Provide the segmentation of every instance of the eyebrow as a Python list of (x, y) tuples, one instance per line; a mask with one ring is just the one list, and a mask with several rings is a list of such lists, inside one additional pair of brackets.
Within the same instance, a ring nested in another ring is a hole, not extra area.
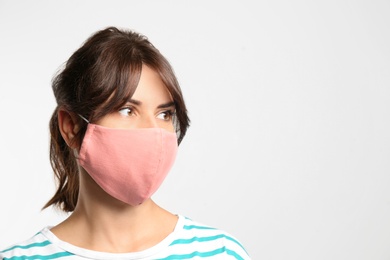
[(159, 108), (165, 108), (174, 107), (175, 106), (175, 102), (173, 101), (170, 102), (162, 104), (157, 107), (157, 108), (161, 109)]
[[(166, 108), (173, 107), (175, 106), (175, 102), (173, 101), (169, 101), (171, 102), (164, 103), (159, 105), (157, 108), (161, 109), (162, 108)], [(142, 102), (138, 100), (131, 99), (127, 101), (129, 102), (139, 106), (140, 105), (142, 105)]]

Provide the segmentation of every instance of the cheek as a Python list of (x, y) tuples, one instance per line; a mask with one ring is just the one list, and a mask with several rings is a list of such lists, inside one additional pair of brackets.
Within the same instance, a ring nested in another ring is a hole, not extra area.
[(175, 132), (175, 128), (172, 122), (165, 122), (160, 124), (159, 123), (159, 127), (164, 129), (168, 131), (173, 133)]

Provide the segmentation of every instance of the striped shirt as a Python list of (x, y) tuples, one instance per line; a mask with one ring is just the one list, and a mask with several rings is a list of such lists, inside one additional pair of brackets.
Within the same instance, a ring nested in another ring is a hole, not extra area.
[(173, 232), (162, 241), (156, 245), (143, 251), (128, 253), (107, 253), (89, 250), (74, 246), (66, 242), (62, 241), (51, 232), (49, 227), (45, 228), (30, 239), (0, 252), (0, 259), (6, 260), (37, 259), (45, 260), (52, 259), (70, 260), (81, 259), (136, 259), (140, 260), (145, 259), (168, 260), (179, 259), (190, 259), (194, 260), (199, 259), (250, 259), (242, 245), (231, 235), (223, 231), (195, 222), (188, 218), (179, 215), (179, 219)]

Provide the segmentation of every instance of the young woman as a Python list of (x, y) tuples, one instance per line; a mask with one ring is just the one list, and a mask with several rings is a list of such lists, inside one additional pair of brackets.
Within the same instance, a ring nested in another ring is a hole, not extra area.
[(137, 33), (111, 27), (93, 34), (70, 58), (61, 72), (54, 78), (52, 86), (58, 106), (53, 113), (50, 123), (51, 138), (50, 151), (51, 164), (58, 182), (58, 190), (44, 207), (57, 206), (64, 211), (72, 213), (66, 220), (54, 227), (47, 227), (28, 240), (0, 252), (0, 259), (201, 259), (250, 259), (240, 243), (226, 232), (197, 223), (185, 217), (167, 212), (152, 201), (151, 196), (158, 189), (174, 162), (178, 146), (185, 135), (189, 124), (187, 111), (179, 85), (169, 63), (145, 37)]

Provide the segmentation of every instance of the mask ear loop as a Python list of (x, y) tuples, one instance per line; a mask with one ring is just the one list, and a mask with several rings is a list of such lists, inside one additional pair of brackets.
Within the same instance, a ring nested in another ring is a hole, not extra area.
[(83, 120), (89, 124), (90, 123), (86, 118), (79, 114), (78, 115), (79, 117), (83, 119)]
[[(88, 124), (90, 123), (89, 120), (88, 120), (83, 116), (82, 115), (77, 113), (78, 116), (82, 119)], [(79, 160), (79, 154), (78, 154), (75, 156), (77, 160), (78, 158)], [(81, 150), (81, 147), (80, 148)]]

